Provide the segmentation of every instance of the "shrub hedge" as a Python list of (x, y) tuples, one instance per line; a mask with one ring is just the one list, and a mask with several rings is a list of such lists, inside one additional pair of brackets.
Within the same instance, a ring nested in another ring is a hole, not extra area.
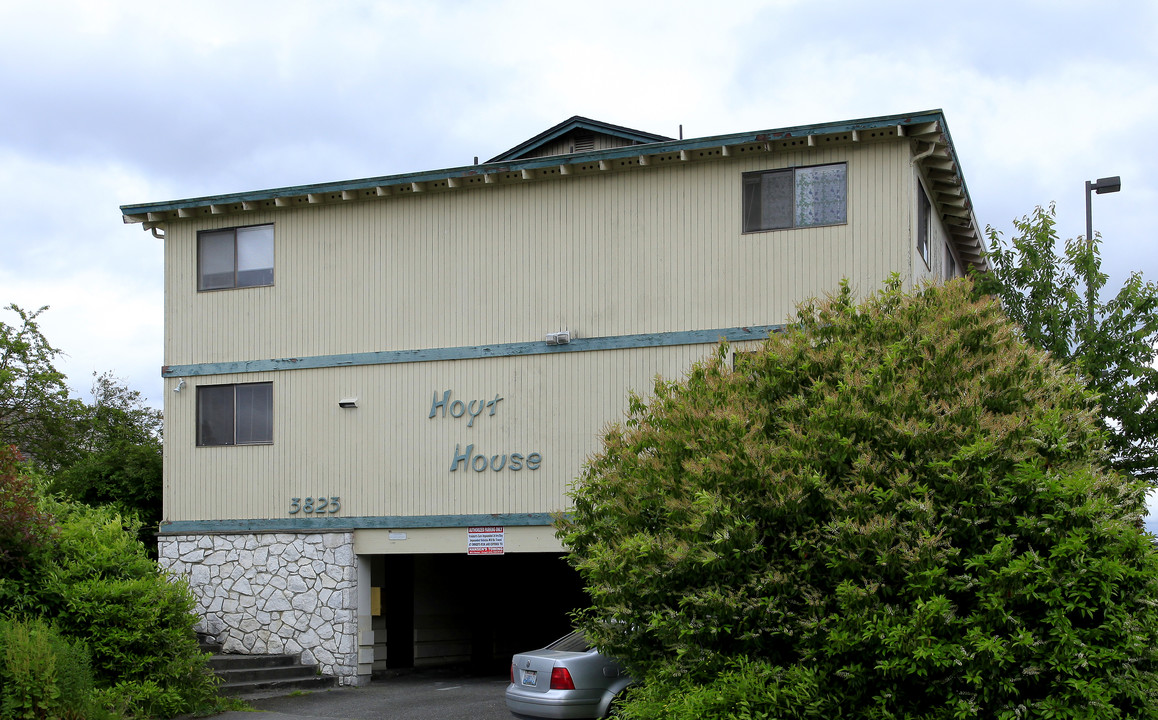
[(25, 474), (13, 449), (0, 450), (0, 482), (6, 492), (0, 499), (6, 518), (24, 524), (0, 530), (5, 554), (0, 557), (0, 607), (0, 619), (4, 618), (3, 697), (4, 718), (62, 717), (79, 720), (113, 714), (125, 717), (163, 717), (209, 711), (217, 707), (216, 681), (195, 638), (195, 602), (186, 584), (163, 573), (138, 541), (139, 521), (123, 516), (114, 509), (43, 497)]
[(1076, 378), (1024, 341), (993, 301), (973, 299), (966, 281), (904, 294), (896, 281), (860, 305), (847, 286), (827, 301), (802, 306), (796, 323), (752, 353), (732, 353), (726, 346), (678, 382), (658, 380), (652, 398), (631, 397), (628, 419), (604, 432), (603, 449), (588, 462), (573, 492), (575, 512), (559, 521), (559, 532), (594, 602), (579, 624), (599, 646), (621, 658), (643, 685), (623, 710), (628, 717), (750, 717), (906, 720), (952, 718), (1146, 718), (1158, 716), (1158, 560), (1151, 536), (1141, 530), (1145, 485), (1110, 472), (1096, 401)]

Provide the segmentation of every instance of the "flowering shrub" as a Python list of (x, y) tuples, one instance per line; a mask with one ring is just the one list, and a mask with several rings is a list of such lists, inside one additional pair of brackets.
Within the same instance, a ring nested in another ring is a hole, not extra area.
[(802, 306), (795, 326), (769, 339), (758, 352), (734, 354), (725, 346), (678, 382), (657, 381), (653, 398), (631, 397), (627, 420), (605, 431), (602, 451), (590, 460), (573, 490), (574, 512), (559, 520), (559, 532), (594, 602), (579, 623), (601, 649), (619, 657), (642, 684), (622, 713), (633, 718), (729, 717), (915, 719), (980, 717), (1133, 718), (1158, 716), (1158, 555), (1141, 525), (1145, 485), (1109, 472), (1103, 427), (1094, 400), (1064, 368), (1025, 343), (994, 302), (973, 300), (967, 280), (904, 294), (896, 281), (859, 306), (847, 286), (827, 301)]

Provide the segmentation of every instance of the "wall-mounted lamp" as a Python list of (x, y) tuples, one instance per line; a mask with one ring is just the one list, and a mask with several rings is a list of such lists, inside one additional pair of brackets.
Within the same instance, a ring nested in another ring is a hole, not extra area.
[(339, 400), (339, 407), (343, 409), (353, 409), (357, 408), (357, 398), (344, 398)]
[(186, 382), (182, 379), (173, 390), (174, 393), (178, 393), (186, 387)]
[(560, 345), (569, 344), (572, 338), (571, 332), (568, 330), (557, 332), (547, 333), (545, 339), (547, 345)]

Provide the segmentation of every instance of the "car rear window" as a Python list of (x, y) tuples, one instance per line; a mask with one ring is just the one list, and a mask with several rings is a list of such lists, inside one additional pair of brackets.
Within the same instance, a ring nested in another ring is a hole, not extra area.
[(590, 644), (582, 634), (576, 631), (569, 634), (549, 645), (547, 649), (566, 652), (585, 652), (591, 648)]

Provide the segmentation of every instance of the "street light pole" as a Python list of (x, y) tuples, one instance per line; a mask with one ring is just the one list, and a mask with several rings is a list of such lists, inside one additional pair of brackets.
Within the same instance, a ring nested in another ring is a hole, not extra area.
[(1087, 332), (1092, 336), (1094, 325), (1094, 287), (1092, 281), (1093, 249), (1094, 235), (1093, 237), (1091, 191), (1101, 194), (1118, 192), (1121, 188), (1120, 176), (1101, 178), (1093, 182), (1085, 180), (1086, 218), (1086, 237), (1090, 266), (1087, 271)]

